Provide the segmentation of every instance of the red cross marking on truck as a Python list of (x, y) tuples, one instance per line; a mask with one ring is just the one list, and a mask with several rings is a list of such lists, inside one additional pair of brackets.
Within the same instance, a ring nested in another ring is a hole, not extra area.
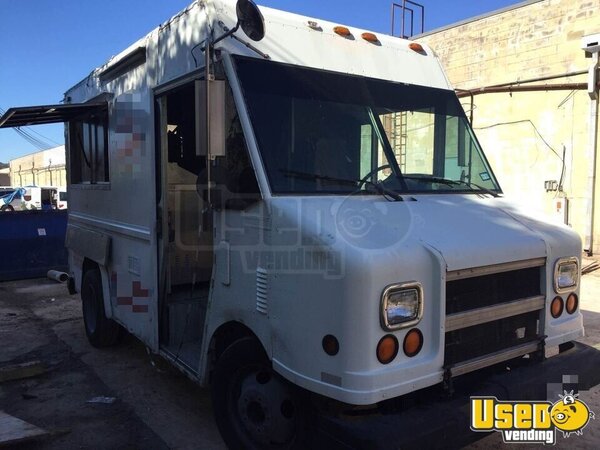
[(133, 313), (148, 313), (148, 304), (136, 304), (134, 300), (141, 298), (146, 298), (150, 297), (150, 290), (142, 288), (140, 281), (132, 281), (131, 296), (120, 296), (116, 295), (117, 287), (117, 274), (113, 271), (111, 278), (111, 295), (116, 297), (117, 305), (120, 306), (130, 306)]

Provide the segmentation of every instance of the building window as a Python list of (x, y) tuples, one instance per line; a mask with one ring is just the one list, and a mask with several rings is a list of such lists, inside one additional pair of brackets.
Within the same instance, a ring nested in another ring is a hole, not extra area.
[(69, 121), (69, 135), (70, 179), (72, 184), (93, 184), (109, 182), (108, 143), (108, 116), (107, 112), (93, 114), (76, 120)]

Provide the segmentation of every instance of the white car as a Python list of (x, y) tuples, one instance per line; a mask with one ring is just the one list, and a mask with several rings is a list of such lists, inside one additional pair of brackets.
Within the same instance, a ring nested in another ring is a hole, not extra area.
[(3, 187), (0, 190), (0, 212), (22, 210), (24, 205), (25, 188)]
[(4, 188), (0, 189), (0, 211), (14, 211), (44, 209), (66, 209), (67, 205), (66, 198), (66, 188), (47, 187), (28, 186), (24, 187), (18, 187)]

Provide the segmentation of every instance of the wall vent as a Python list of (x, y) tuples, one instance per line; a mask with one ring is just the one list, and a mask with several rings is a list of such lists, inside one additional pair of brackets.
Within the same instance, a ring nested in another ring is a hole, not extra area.
[(268, 312), (268, 274), (266, 270), (257, 266), (256, 273), (256, 307), (257, 311), (261, 313), (266, 315)]

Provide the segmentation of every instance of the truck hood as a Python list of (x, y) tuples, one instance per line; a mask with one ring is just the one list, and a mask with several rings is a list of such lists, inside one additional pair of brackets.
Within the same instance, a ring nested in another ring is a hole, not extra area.
[(410, 203), (409, 208), (412, 213), (412, 234), (441, 254), (449, 271), (541, 257), (547, 257), (548, 248), (546, 240), (555, 240), (550, 226), (543, 232), (519, 211), (515, 210), (504, 199), (454, 195), (452, 196), (420, 196), (417, 201)]
[(352, 197), (272, 198), (274, 216), (273, 225), (279, 232), (299, 228), (303, 242), (311, 242), (324, 250), (328, 248), (350, 255), (353, 261), (377, 261), (381, 265), (388, 255), (390, 263), (400, 257), (408, 262), (416, 246), (422, 246), (442, 257), (449, 271), (543, 257), (554, 258), (579, 255), (581, 251), (581, 240), (573, 230), (561, 224), (548, 222), (539, 212), (519, 210), (510, 200), (475, 194), (440, 194), (404, 196), (405, 201), (391, 202), (381, 197)]

